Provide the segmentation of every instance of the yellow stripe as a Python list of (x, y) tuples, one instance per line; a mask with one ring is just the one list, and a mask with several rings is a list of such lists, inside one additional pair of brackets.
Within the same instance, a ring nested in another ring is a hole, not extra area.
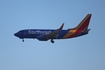
[(70, 30), (64, 37), (64, 38), (68, 38), (69, 37), (77, 31), (78, 30)]

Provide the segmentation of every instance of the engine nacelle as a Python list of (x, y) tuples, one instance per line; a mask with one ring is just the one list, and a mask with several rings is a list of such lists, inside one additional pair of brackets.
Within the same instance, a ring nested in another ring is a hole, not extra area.
[(37, 36), (37, 39), (40, 41), (47, 41), (49, 39), (46, 39), (45, 35), (41, 35)]

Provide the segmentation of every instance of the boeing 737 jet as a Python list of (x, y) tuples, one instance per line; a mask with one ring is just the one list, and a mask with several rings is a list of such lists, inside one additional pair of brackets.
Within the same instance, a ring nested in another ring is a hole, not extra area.
[(88, 26), (91, 18), (91, 14), (87, 14), (87, 15), (80, 23), (80, 24), (73, 28), (65, 30), (62, 30), (64, 25), (64, 23), (62, 24), (60, 28), (56, 29), (27, 29), (21, 30), (14, 34), (15, 36), (20, 38), (20, 40), (21, 38), (24, 43), (24, 39), (27, 38), (34, 39), (38, 39), (40, 41), (46, 41), (50, 40), (52, 44), (53, 42), (54, 44), (54, 39), (65, 39), (77, 37), (82, 36), (88, 34), (88, 33), (90, 29), (88, 29)]

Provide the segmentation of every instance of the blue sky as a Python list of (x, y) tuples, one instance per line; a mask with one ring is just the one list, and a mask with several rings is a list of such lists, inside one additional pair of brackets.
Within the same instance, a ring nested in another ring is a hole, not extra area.
[[(79, 1), (71, 0), (0, 0), (0, 37), (1, 41), (0, 46), (0, 70), (105, 70), (105, 27), (105, 1), (103, 0), (98, 1), (94, 0), (77, 0)], [(65, 23), (64, 29), (72, 28), (76, 26), (88, 13), (92, 14), (92, 16), (89, 27), (91, 30), (88, 35), (76, 38), (64, 40), (55, 40), (55, 44), (50, 43), (50, 41), (44, 42), (42, 42), (37, 40), (29, 39), (25, 39), (24, 43), (19, 39), (13, 35), (15, 33), (20, 30), (25, 29), (35, 29), (39, 28), (50, 29), (58, 29), (63, 22)]]

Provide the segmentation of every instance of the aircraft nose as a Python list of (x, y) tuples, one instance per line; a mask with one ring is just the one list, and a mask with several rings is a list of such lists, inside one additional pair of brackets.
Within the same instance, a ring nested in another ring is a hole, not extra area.
[(14, 36), (17, 36), (17, 33), (15, 33)]

